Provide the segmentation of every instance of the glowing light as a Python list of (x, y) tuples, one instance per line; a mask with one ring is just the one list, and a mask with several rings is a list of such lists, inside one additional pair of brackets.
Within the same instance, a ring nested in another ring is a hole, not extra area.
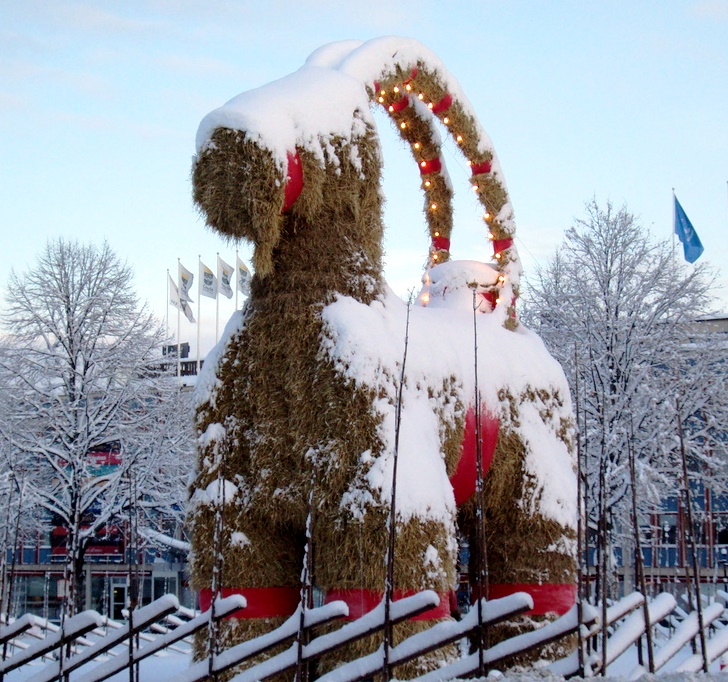
[(420, 166), (424, 168), (427, 166), (427, 162), (426, 161), (422, 161), (421, 163), (420, 161)]
[(420, 299), (421, 300), (423, 304), (425, 304), (429, 303), (430, 298), (428, 293), (423, 293)]
[(434, 103), (430, 102), (428, 105), (429, 110), (434, 108)]
[(385, 90), (381, 90), (379, 94), (383, 96), (386, 95), (386, 91)]
[(394, 112), (394, 108), (391, 104), (388, 108), (388, 110), (390, 113)]
[(412, 88), (411, 84), (408, 83), (406, 86), (406, 89), (408, 92), (412, 90)]
[(424, 183), (425, 187), (428, 187), (428, 189), (431, 185), (431, 181), (427, 180)]
[(470, 187), (472, 187), (473, 191), (477, 192), (479, 189), (478, 185), (476, 184), (474, 184)]
[(399, 88), (398, 86), (394, 86), (393, 90), (395, 93), (399, 93)]
[(495, 301), (496, 305), (501, 303), (501, 298), (499, 297), (495, 299), (497, 300)]
[(501, 253), (499, 252), (495, 254), (495, 257), (496, 259), (500, 259), (501, 257)]
[(448, 125), (450, 123), (450, 119), (448, 117), (444, 117), (443, 119), (443, 123), (446, 125)]
[(405, 122), (403, 122), (400, 124), (400, 128), (402, 129), (406, 129), (407, 126)]
[(433, 211), (437, 209), (437, 204), (433, 202), (430, 207)]
[(421, 146), (419, 142), (415, 142), (413, 146), (415, 150), (419, 150)]
[(489, 221), (491, 217), (491, 216), (489, 212), (485, 212), (483, 216), (483, 219), (487, 221)]
[(379, 103), (384, 103), (385, 100), (384, 97), (380, 96), (378, 99)]
[(461, 135), (457, 135), (456, 139), (458, 143), (460, 143), (464, 140), (463, 139)]
[(439, 254), (435, 253), (432, 256), (432, 260), (435, 261), (433, 260), (438, 260), (438, 255)]
[(500, 284), (504, 284), (506, 280), (505, 276), (501, 275), (498, 277), (498, 281)]
[(434, 234), (435, 237), (439, 237), (440, 235), (439, 231), (435, 231)]
[(419, 93), (418, 95), (418, 99), (422, 101), (423, 99), (424, 101), (424, 95), (423, 93)]
[(495, 237), (493, 233), (492, 232), (488, 232), (488, 236), (487, 234), (489, 240), (494, 240)]

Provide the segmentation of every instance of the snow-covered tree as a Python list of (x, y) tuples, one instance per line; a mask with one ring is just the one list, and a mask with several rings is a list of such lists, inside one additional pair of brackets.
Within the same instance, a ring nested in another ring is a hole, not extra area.
[(27, 504), (35, 504), (66, 531), (68, 607), (71, 612), (77, 608), (85, 551), (96, 534), (144, 509), (151, 509), (156, 519), (184, 503), (184, 481), (178, 469), (189, 461), (190, 447), (187, 408), (174, 379), (162, 372), (161, 353), (164, 335), (161, 325), (138, 300), (133, 290), (131, 269), (105, 243), (100, 247), (59, 240), (48, 243), (33, 267), (23, 274), (11, 273), (3, 318), (8, 335), (2, 348), (3, 418), (0, 429), (4, 443), (5, 465), (26, 488)]
[(656, 242), (625, 207), (615, 209), (610, 202), (601, 208), (594, 199), (586, 205), (586, 216), (569, 228), (557, 253), (530, 284), (524, 316), (564, 367), (580, 411), (581, 450), (587, 479), (587, 504), (591, 527), (596, 527), (600, 503), (613, 514), (627, 513), (629, 475), (627, 469), (628, 445), (634, 449), (640, 475), (642, 500), (657, 501), (664, 484), (676, 489), (677, 425), (677, 403), (688, 435), (688, 449), (692, 461), (710, 459), (712, 467), (725, 460), (725, 440), (717, 424), (726, 423), (728, 393), (722, 364), (726, 354), (706, 327), (695, 321), (709, 311), (714, 277), (708, 265), (687, 266), (677, 258), (668, 242)]

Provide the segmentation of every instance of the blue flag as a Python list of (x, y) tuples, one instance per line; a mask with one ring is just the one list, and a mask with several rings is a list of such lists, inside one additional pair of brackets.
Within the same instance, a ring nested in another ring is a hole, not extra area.
[(675, 215), (675, 223), (674, 230), (683, 245), (684, 251), (684, 256), (687, 262), (694, 263), (700, 256), (704, 250), (703, 246), (695, 230), (675, 195), (674, 199), (675, 203), (674, 211)]

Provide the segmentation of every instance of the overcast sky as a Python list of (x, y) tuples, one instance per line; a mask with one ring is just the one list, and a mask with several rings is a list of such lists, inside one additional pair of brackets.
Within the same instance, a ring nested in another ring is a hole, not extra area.
[[(459, 80), (494, 143), (506, 177), (516, 215), (518, 244), (528, 275), (555, 252), (563, 233), (590, 198), (627, 205), (659, 238), (671, 238), (673, 187), (705, 246), (704, 258), (721, 270), (721, 283), (728, 283), (728, 0), (639, 0), (611, 1), (480, 0), (451, 2), (379, 0), (356, 2), (272, 0), (228, 2), (204, 0), (0, 0), (0, 200), (3, 240), (0, 255), (0, 283), (6, 284), (11, 267), (26, 270), (49, 237), (108, 242), (134, 268), (138, 292), (162, 318), (166, 311), (166, 269), (176, 271), (177, 259), (196, 273), (198, 255), (214, 269), (216, 252), (232, 263), (236, 250), (205, 228), (192, 204), (189, 177), (196, 129), (202, 116), (237, 94), (295, 71), (318, 46), (340, 39), (400, 35), (416, 38), (435, 51)], [(380, 116), (385, 163), (387, 279), (399, 294), (417, 285), (428, 249), (417, 170)], [(454, 258), (489, 258), (489, 251), (462, 159), (446, 156), (459, 195), (452, 249)], [(202, 299), (203, 355), (214, 340), (215, 302)], [(221, 327), (233, 306), (224, 298), (220, 305)], [(195, 341), (196, 329), (184, 324), (181, 339)], [(722, 291), (723, 310), (728, 312), (728, 291)]]

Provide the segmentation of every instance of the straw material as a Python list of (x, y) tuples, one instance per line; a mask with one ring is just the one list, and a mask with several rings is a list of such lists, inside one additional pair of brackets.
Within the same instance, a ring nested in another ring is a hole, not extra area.
[[(221, 474), (231, 486), (224, 506), (221, 571), (225, 587), (282, 587), (299, 585), (311, 487), (313, 491), (314, 583), (323, 590), (352, 589), (383, 590), (389, 504), (366, 478), (371, 461), (388, 453), (379, 436), (381, 414), (374, 409), (380, 390), (345, 378), (326, 353), (322, 309), (341, 294), (368, 305), (383, 292), (382, 247), (383, 239), (380, 152), (376, 132), (363, 123), (352, 129), (366, 129), (361, 138), (345, 139), (321, 134), (320, 148), (327, 150), (322, 160), (305, 148), (296, 149), (303, 164), (304, 190), (290, 209), (283, 215), (285, 173), (270, 152), (239, 131), (218, 128), (197, 159), (193, 173), (194, 198), (208, 225), (229, 238), (253, 242), (255, 271), (242, 327), (229, 341), (217, 370), (218, 385), (196, 414), (199, 434), (216, 433), (217, 438), (201, 438), (198, 473), (191, 489), (192, 583), (195, 588), (210, 587), (216, 558), (213, 545), (216, 505), (207, 493)], [(525, 446), (517, 432), (519, 404), (538, 401), (546, 420), (559, 403), (559, 396), (535, 389), (520, 396), (501, 393), (501, 435), (486, 486), (486, 529), (490, 575), (493, 582), (573, 581), (575, 558), (554, 549), (571, 531), (525, 509), (538, 508), (534, 483), (524, 471)], [(438, 73), (419, 63), (415, 77), (409, 65), (381, 78), (381, 90), (371, 95), (387, 108), (406, 92), (418, 103), (390, 113), (419, 165), (442, 156), (433, 125), (434, 114), (452, 133), (467, 159), (477, 167), (492, 159), (479, 138), (478, 124), (457, 99), (443, 112), (429, 109), (448, 95)], [(415, 518), (397, 519), (394, 589), (449, 591), (456, 583), (455, 519)], [(452, 229), (452, 193), (447, 175), (435, 172), (422, 174), (432, 264), (450, 257), (437, 238), (449, 239)], [(477, 195), (488, 212), (486, 222), (496, 240), (512, 237), (506, 190), (498, 174), (481, 170), (473, 177)], [(430, 391), (441, 405), (441, 448), (449, 474), (459, 458), (464, 418), (453, 423), (445, 418), (445, 403), (454, 401), (464, 415), (457, 376)], [(279, 619), (224, 621), (223, 644), (231, 644), (272, 629)], [(376, 638), (328, 657), (321, 665), (327, 669), (380, 644)], [(462, 529), (473, 536), (473, 504), (460, 511)], [(453, 648), (424, 658), (427, 669), (454, 653)], [(400, 625), (399, 634), (427, 628), (426, 620)], [(396, 671), (400, 679), (418, 674), (417, 665)], [(506, 273), (511, 258), (506, 247), (498, 267)], [(353, 507), (343, 502), (355, 493), (365, 502)], [(566, 442), (570, 436), (571, 424), (563, 423), (559, 435)], [(201, 636), (196, 654), (203, 657), (205, 644)], [(515, 315), (510, 315), (505, 325), (516, 328)]]

